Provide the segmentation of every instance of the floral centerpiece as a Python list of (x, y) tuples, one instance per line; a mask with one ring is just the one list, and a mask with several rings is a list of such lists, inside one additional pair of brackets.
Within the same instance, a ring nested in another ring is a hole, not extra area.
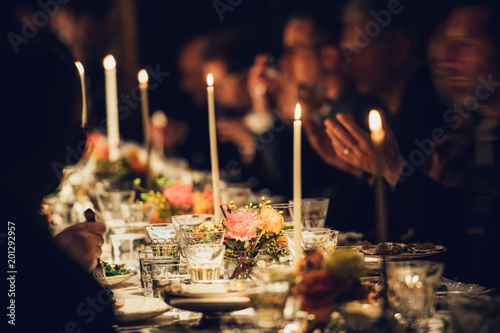
[(347, 249), (338, 249), (325, 255), (322, 250), (317, 249), (307, 253), (305, 255), (296, 269), (297, 281), (294, 292), (301, 302), (301, 309), (306, 312), (314, 315), (315, 324), (312, 328), (325, 328), (330, 320), (333, 312), (338, 310), (340, 305), (347, 302), (355, 300), (368, 303), (374, 303), (376, 294), (373, 289), (373, 285), (362, 283), (359, 278), (367, 273), (363, 257), (359, 252)]
[(229, 202), (226, 206), (228, 212), (224, 211), (224, 220), (220, 223), (216, 223), (206, 222), (199, 226), (199, 230), (206, 231), (225, 230), (225, 236), (224, 243), (226, 247), (224, 258), (230, 272), (228, 276), (229, 279), (244, 278), (242, 279), (251, 278), (252, 268), (258, 265), (259, 262), (264, 263), (274, 261), (279, 262), (280, 258), (288, 255), (286, 247), (286, 239), (284, 235), (284, 219), (282, 213), (278, 211), (270, 205), (271, 201), (262, 196), (260, 205), (254, 205), (251, 203), (242, 210), (238, 210), (233, 201)]
[(146, 189), (141, 186), (141, 179), (137, 178), (134, 182), (135, 188), (141, 192), (140, 197), (142, 201), (152, 203), (155, 207), (151, 223), (168, 223), (173, 215), (190, 214), (213, 214), (214, 209), (213, 204), (213, 193), (206, 189), (202, 191), (194, 191), (192, 185), (186, 183), (180, 180), (171, 183), (165, 176), (160, 176), (156, 178), (156, 186), (159, 190), (150, 190)]
[(128, 179), (131, 180), (137, 177), (144, 177), (146, 172), (146, 156), (144, 149), (138, 145), (130, 144), (124, 145), (120, 150), (120, 157), (115, 161), (109, 161), (109, 144), (105, 136), (97, 132), (93, 132), (87, 137), (87, 141), (85, 151), (82, 157), (83, 161), (93, 158), (95, 161), (95, 173), (97, 177), (112, 179), (116, 181), (124, 180)]

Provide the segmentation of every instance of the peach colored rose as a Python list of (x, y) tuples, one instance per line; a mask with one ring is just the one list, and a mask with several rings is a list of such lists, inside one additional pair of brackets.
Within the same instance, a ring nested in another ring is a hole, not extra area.
[(227, 229), (225, 236), (225, 238), (234, 239), (242, 241), (247, 241), (252, 239), (257, 236), (257, 228), (259, 224), (259, 217), (257, 213), (251, 211), (247, 211), (247, 212), (239, 210), (231, 213), (228, 217), (224, 225)]
[(202, 191), (204, 192), (195, 192), (193, 198), (193, 214), (213, 214), (214, 212), (213, 201), (213, 193), (207, 190)]
[(193, 201), (193, 191), (192, 186), (184, 182), (179, 180), (177, 181), (171, 186), (163, 190), (163, 194), (171, 205), (182, 207), (192, 205)]
[(263, 205), (261, 209), (260, 214), (261, 225), (263, 229), (271, 233), (279, 233), (283, 229), (284, 225), (284, 220), (283, 215), (279, 213), (276, 209), (267, 205)]

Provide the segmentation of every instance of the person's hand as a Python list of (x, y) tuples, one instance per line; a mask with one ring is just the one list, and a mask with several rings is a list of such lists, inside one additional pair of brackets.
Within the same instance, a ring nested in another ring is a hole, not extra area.
[(102, 255), (103, 236), (105, 235), (106, 229), (105, 224), (101, 222), (95, 222), (91, 223), (87, 222), (83, 222), (72, 226), (68, 227), (54, 237), (55, 244), (85, 269), (89, 271), (97, 265), (97, 259)]
[[(376, 175), (376, 165), (373, 145), (369, 134), (364, 131), (356, 124), (351, 114), (338, 114), (337, 118), (344, 127), (343, 128), (331, 120), (325, 120), (326, 132), (330, 139), (332, 146), (338, 157), (349, 164), (373, 175)], [(395, 186), (399, 178), (401, 172), (400, 168), (401, 162), (397, 159), (400, 153), (398, 144), (394, 134), (390, 128), (383, 122), (383, 126), (385, 133), (384, 143), (382, 155), (382, 166), (383, 174), (387, 181), (393, 186)]]
[(254, 59), (254, 63), (248, 72), (247, 87), (251, 99), (254, 112), (270, 112), (269, 94), (271, 94), (276, 90), (278, 83), (275, 79), (271, 78), (266, 74), (270, 69), (267, 59), (268, 55), (264, 54), (258, 54)]
[(239, 118), (235, 119), (221, 118), (216, 122), (218, 141), (224, 143), (229, 142), (237, 146), (240, 154), (241, 160), (244, 164), (250, 164), (253, 159), (255, 152), (255, 143), (252, 135), (248, 129), (243, 125), (243, 120)]
[(341, 170), (349, 173), (358, 178), (362, 177), (362, 170), (359, 169), (346, 162), (338, 156), (333, 148), (330, 140), (324, 128), (315, 121), (308, 117), (304, 117), (302, 122), (310, 144), (315, 151), (324, 162)]

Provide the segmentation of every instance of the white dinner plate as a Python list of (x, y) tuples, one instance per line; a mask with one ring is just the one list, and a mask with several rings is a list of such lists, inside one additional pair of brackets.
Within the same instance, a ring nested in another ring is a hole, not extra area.
[(138, 274), (139, 273), (135, 270), (131, 270), (129, 274), (120, 275), (112, 276), (107, 276), (105, 279), (104, 285), (107, 286), (112, 286), (117, 284), (128, 280), (134, 276)]
[(117, 322), (122, 323), (126, 323), (142, 321), (153, 318), (166, 312), (170, 307), (163, 300), (156, 298), (137, 296), (133, 296), (129, 297), (118, 297), (114, 299), (114, 317)]

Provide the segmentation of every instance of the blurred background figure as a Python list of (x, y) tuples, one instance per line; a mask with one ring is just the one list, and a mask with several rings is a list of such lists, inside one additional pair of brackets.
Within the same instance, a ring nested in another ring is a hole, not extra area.
[[(414, 10), (408, 2), (395, 10), (389, 11), (386, 1), (370, 0), (353, 0), (346, 3), (342, 15), (343, 26), (340, 47), (347, 62), (348, 72), (359, 92), (375, 98), (379, 102), (371, 102), (372, 108), (381, 110), (387, 135), (386, 142), (386, 153), (390, 154), (390, 162), (384, 166), (384, 174), (393, 187), (398, 178), (390, 176), (400, 173), (400, 159), (413, 160), (413, 152), (418, 149), (417, 141), (429, 136), (433, 129), (440, 125), (443, 107), (432, 86), (426, 66), (422, 60), (423, 44), (415, 21)], [(326, 120), (327, 131), (336, 154), (344, 161), (368, 174), (369, 178), (376, 173), (373, 161), (373, 150), (367, 129), (367, 117), (366, 112), (361, 121), (356, 119), (354, 115), (337, 115), (338, 121)], [(416, 237), (414, 228), (423, 226), (422, 222), (408, 217), (400, 201), (412, 202), (412, 194), (408, 192), (408, 196), (390, 195), (388, 205), (391, 239), (403, 241)], [(390, 24), (383, 24), (374, 16), (384, 14), (385, 19), (390, 20)], [(366, 29), (376, 25), (378, 34)]]
[(203, 75), (202, 63), (204, 50), (210, 39), (209, 35), (199, 35), (191, 39), (180, 49), (177, 60), (177, 65), (179, 73), (179, 88), (185, 99), (182, 112), (178, 113), (174, 116), (170, 116), (165, 127), (158, 127), (152, 120), (151, 125), (153, 140), (162, 140), (166, 155), (182, 157), (187, 159), (191, 168), (196, 169), (210, 169), (210, 163), (209, 146), (206, 138), (202, 135), (208, 135), (208, 128), (206, 79)]
[[(455, 218), (451, 223), (456, 229), (454, 233), (455, 248), (462, 250), (455, 265), (462, 279), (473, 281), (492, 286), (498, 286), (498, 281), (495, 277), (499, 271), (497, 265), (491, 265), (500, 255), (498, 248), (492, 246), (489, 251), (484, 251), (485, 244), (494, 244), (500, 229), (500, 194), (500, 95), (498, 90), (500, 86), (500, 29), (496, 21), (500, 15), (499, 4), (470, 3), (456, 6), (449, 14), (444, 31), (446, 39), (446, 60), (443, 64), (446, 71), (446, 86), (451, 92), (453, 104), (443, 115), (446, 130), (447, 140), (437, 145), (436, 152), (432, 157), (432, 166), (428, 173), (433, 179), (444, 185), (455, 194), (456, 202), (454, 206)], [(451, 216), (452, 212), (447, 212), (445, 216)], [(468, 244), (465, 249), (463, 243)]]

